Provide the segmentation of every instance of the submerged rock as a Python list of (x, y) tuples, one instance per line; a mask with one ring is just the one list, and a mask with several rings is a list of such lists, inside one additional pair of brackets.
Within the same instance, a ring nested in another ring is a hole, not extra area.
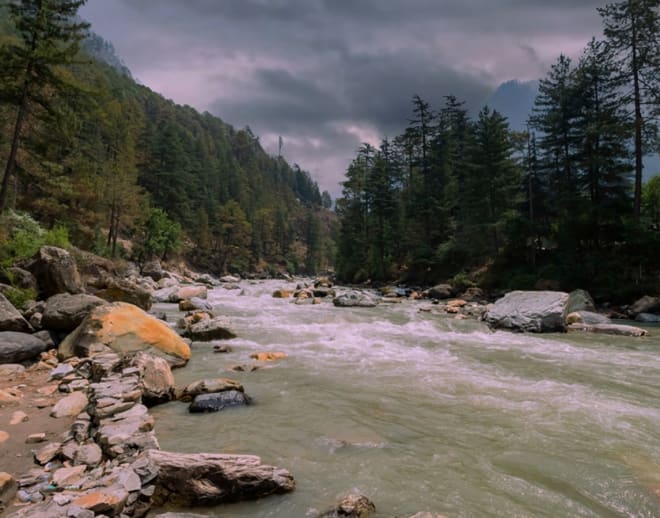
[(190, 413), (198, 413), (217, 412), (227, 407), (244, 406), (251, 404), (250, 398), (241, 391), (235, 390), (222, 391), (224, 392), (206, 393), (195, 396), (193, 401), (189, 407)]
[(631, 305), (627, 310), (628, 314), (632, 317), (634, 317), (640, 313), (653, 313), (660, 310), (660, 297), (644, 296)]
[(635, 321), (642, 323), (660, 323), (660, 315), (657, 315), (649, 313), (640, 313), (635, 317)]
[(336, 507), (319, 515), (318, 518), (366, 518), (376, 511), (376, 508), (372, 501), (363, 495), (351, 494), (343, 498)]
[(635, 337), (642, 337), (649, 334), (646, 330), (633, 326), (614, 324), (603, 324), (589, 325), (576, 323), (568, 326), (569, 331), (579, 331), (600, 334), (604, 334)]

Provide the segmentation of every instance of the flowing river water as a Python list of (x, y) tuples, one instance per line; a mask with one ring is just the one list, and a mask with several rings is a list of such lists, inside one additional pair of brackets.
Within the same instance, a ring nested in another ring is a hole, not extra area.
[[(188, 414), (186, 404), (176, 402), (153, 408), (161, 448), (173, 451), (247, 453), (259, 455), (264, 462), (290, 470), (298, 483), (295, 492), (256, 501), (193, 510), (200, 514), (219, 517), (306, 517), (329, 508), (350, 491), (365, 494), (377, 505), (377, 517), (407, 517), (420, 511), (430, 511), (448, 517), (660, 517), (660, 327), (650, 328), (651, 336), (643, 339), (574, 334), (528, 335), (490, 331), (484, 324), (418, 311), (429, 302), (407, 302), (370, 308), (335, 308), (329, 301), (319, 305), (293, 305), (290, 299), (273, 299), (271, 293), (286, 282), (268, 281), (241, 284), (243, 291), (215, 289), (208, 296), (217, 314), (228, 315), (239, 338), (226, 342), (234, 352), (216, 355), (212, 343), (193, 343), (193, 356), (187, 367), (174, 372), (178, 384), (224, 375), (241, 381), (255, 405), (209, 414)], [(227, 372), (228, 365), (250, 362), (249, 354), (259, 351), (284, 351), (289, 357), (252, 373)], [(175, 305), (161, 305), (156, 309), (176, 313)]]

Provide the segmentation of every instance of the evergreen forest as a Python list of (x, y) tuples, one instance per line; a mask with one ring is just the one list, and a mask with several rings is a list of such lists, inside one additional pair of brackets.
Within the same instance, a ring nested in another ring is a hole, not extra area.
[(26, 251), (24, 247), (6, 245), (24, 230), (25, 214), (49, 232), (55, 229), (74, 245), (113, 258), (128, 258), (142, 263), (153, 258), (170, 259), (181, 256), (198, 268), (220, 274), (230, 272), (254, 272), (266, 275), (281, 273), (313, 273), (329, 268), (334, 260), (333, 234), (337, 219), (329, 209), (328, 193), (322, 193), (307, 172), (265, 152), (250, 128), (236, 129), (215, 116), (178, 105), (135, 81), (110, 44), (94, 34), (76, 14), (83, 1), (48, 0), (25, 0), (0, 4), (0, 155), (1, 173), (0, 209), (2, 216), (0, 261), (8, 264)]
[(621, 300), (660, 288), (660, 175), (642, 184), (642, 159), (646, 153), (659, 152), (657, 126), (660, 104), (659, 2), (655, 0), (628, 0), (608, 5), (599, 10), (604, 28), (604, 40), (592, 39), (577, 61), (560, 55), (542, 82), (525, 132), (514, 132), (503, 115), (485, 106), (474, 118), (458, 97), (447, 95), (443, 106), (434, 107), (417, 95), (412, 98), (411, 114), (405, 132), (376, 146), (364, 144), (347, 170), (341, 198), (336, 203), (342, 226), (338, 240), (337, 274), (341, 279), (357, 282), (399, 279), (409, 282), (430, 283), (446, 280), (465, 287), (475, 283), (491, 289), (585, 288), (600, 299)]

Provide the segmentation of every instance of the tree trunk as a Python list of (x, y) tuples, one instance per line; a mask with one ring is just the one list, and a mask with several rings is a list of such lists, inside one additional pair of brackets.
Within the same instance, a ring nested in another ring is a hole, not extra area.
[(634, 18), (632, 21), (632, 65), (634, 94), (634, 105), (635, 117), (634, 121), (635, 133), (634, 141), (635, 151), (635, 171), (634, 202), (633, 209), (635, 219), (639, 220), (641, 212), (641, 200), (642, 180), (643, 164), (642, 159), (643, 155), (642, 132), (643, 121), (641, 109), (641, 97), (639, 79), (639, 74), (637, 40), (637, 32)]
[(28, 111), (27, 90), (27, 84), (18, 111), (14, 127), (11, 147), (7, 162), (3, 179), (0, 189), (0, 215), (4, 212), (7, 202), (10, 180), (16, 173), (17, 152), (19, 145), (21, 131)]

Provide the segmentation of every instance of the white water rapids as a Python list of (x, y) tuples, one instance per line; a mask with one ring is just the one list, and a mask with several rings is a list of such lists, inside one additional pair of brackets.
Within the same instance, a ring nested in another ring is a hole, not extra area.
[[(217, 288), (208, 295), (216, 314), (229, 316), (238, 338), (223, 343), (233, 347), (231, 354), (214, 354), (213, 343), (193, 343), (193, 357), (187, 367), (174, 372), (178, 385), (215, 376), (240, 380), (255, 405), (209, 414), (188, 414), (186, 404), (175, 402), (152, 409), (161, 448), (173, 451), (247, 453), (259, 455), (264, 462), (290, 470), (298, 484), (295, 492), (256, 501), (189, 511), (219, 517), (306, 517), (331, 507), (347, 492), (365, 493), (377, 505), (377, 517), (407, 517), (423, 510), (448, 517), (660, 517), (660, 327), (651, 328), (651, 337), (642, 339), (593, 335), (528, 335), (489, 331), (483, 324), (418, 311), (429, 301), (377, 306), (373, 308), (335, 308), (329, 300), (319, 305), (294, 305), (290, 299), (272, 299), (273, 290), (288, 286), (284, 281), (241, 282), (242, 291)], [(259, 351), (284, 351), (289, 357), (252, 373), (228, 372), (228, 365), (251, 362), (249, 354)], [(158, 305), (175, 319), (175, 305)]]

